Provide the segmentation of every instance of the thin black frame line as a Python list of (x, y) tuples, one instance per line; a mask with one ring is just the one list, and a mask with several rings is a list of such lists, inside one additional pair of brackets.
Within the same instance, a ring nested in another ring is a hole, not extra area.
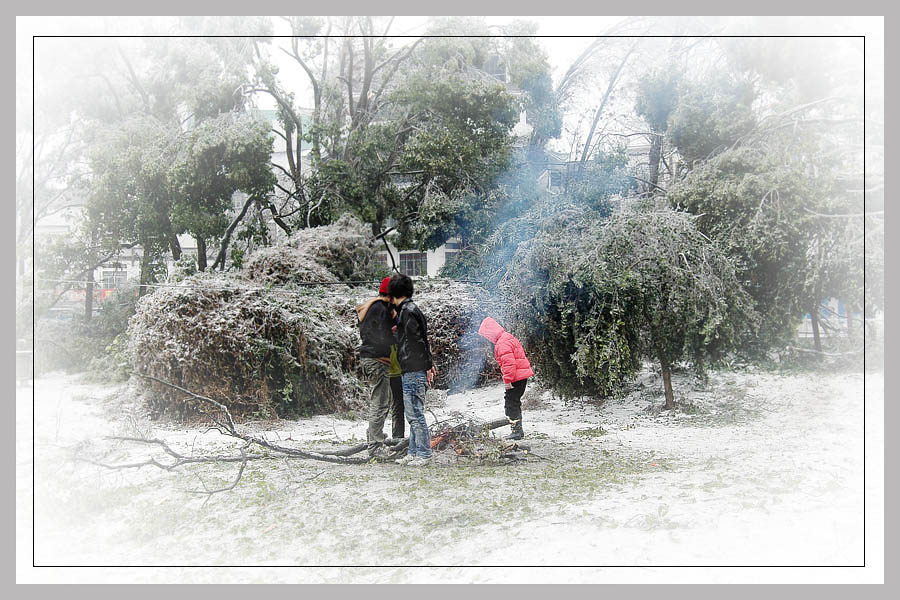
[[(587, 35), (503, 36), (410, 36), (406, 35), (388, 36), (308, 36), (319, 38), (370, 38), (386, 37), (401, 38), (465, 38), (469, 37), (490, 38), (496, 37), (515, 38), (681, 38), (699, 39), (736, 38), (770, 38), (863, 39), (863, 101), (864, 117), (866, 109), (865, 90), (865, 77), (866, 35), (785, 35), (669, 36), (660, 35), (646, 36), (591, 36)], [(866, 567), (865, 543), (866, 457), (865, 451), (866, 429), (866, 381), (865, 377), (866, 357), (864, 351), (863, 356), (863, 549), (863, 565), (650, 565), (650, 567), (675, 568), (706, 568), (715, 567), (738, 568), (770, 568), (775, 567), (798, 568), (819, 568)], [(123, 566), (97, 565), (37, 565), (35, 558), (36, 549), (35, 538), (36, 501), (35, 484), (36, 451), (34, 410), (35, 404), (35, 388), (33, 382), (32, 387), (32, 542), (32, 567), (69, 568), (164, 568), (185, 567), (185, 565), (127, 565)], [(93, 35), (72, 36), (62, 35), (32, 35), (32, 102), (34, 116), (36, 103), (35, 82), (35, 46), (37, 38), (246, 38), (270, 39), (275, 38), (292, 38), (297, 36), (183, 35), (154, 35), (150, 36), (132, 35), (123, 36)], [(631, 568), (649, 568), (641, 565), (514, 565), (529, 568), (541, 567), (564, 568), (579, 567), (602, 568), (620, 567)], [(442, 565), (335, 565), (339, 567), (435, 567), (446, 567)], [(269, 566), (288, 568), (314, 567), (320, 569), (324, 565), (249, 565), (262, 567)], [(865, 139), (866, 126), (864, 118), (863, 127), (863, 179), (865, 182), (866, 170)], [(863, 240), (863, 292), (865, 295), (865, 234)], [(200, 568), (223, 566), (230, 568), (241, 568), (247, 565), (199, 565)], [(32, 186), (34, 191), (34, 156), (32, 152)], [(33, 246), (32, 251), (32, 275), (34, 275), (35, 259)], [(35, 327), (33, 304), (32, 309), (32, 335)], [(34, 381), (34, 363), (32, 363), (32, 381)], [(863, 328), (863, 340), (865, 348), (865, 328)], [(32, 224), (34, 228), (34, 211), (32, 211)], [(455, 567), (467, 565), (449, 565)]]
[[(35, 417), (36, 405), (36, 387), (34, 345), (34, 341), (36, 337), (36, 303), (32, 297), (32, 423), (32, 568), (36, 562), (36, 451), (36, 421)], [(34, 208), (36, 188), (35, 183), (36, 171), (35, 167), (36, 163), (35, 148), (36, 140), (33, 135), (32, 146), (32, 237), (34, 237), (36, 229), (36, 212)], [(36, 63), (35, 58), (36, 40), (33, 36), (32, 45), (32, 127), (34, 127), (36, 116)], [(36, 244), (32, 243), (32, 280), (35, 280), (36, 256)]]
[(863, 228), (863, 304), (862, 308), (863, 314), (863, 568), (866, 564), (866, 351), (865, 301), (866, 277), (865, 269), (866, 257), (866, 204), (865, 200), (866, 180), (866, 91), (866, 39), (863, 35), (863, 180), (862, 190), (863, 198), (862, 216)]

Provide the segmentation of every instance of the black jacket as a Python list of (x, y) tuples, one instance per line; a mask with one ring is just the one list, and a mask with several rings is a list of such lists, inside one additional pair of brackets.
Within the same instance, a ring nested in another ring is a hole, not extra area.
[(356, 307), (360, 321), (359, 326), (362, 343), (360, 347), (360, 357), (371, 358), (386, 358), (391, 356), (391, 346), (396, 343), (392, 330), (393, 323), (392, 306), (386, 301), (377, 299)]
[(397, 331), (398, 343), (398, 358), (402, 372), (406, 373), (418, 371), (426, 371), (433, 367), (433, 360), (428, 340), (427, 325), (426, 319), (414, 302), (407, 298), (399, 307)]

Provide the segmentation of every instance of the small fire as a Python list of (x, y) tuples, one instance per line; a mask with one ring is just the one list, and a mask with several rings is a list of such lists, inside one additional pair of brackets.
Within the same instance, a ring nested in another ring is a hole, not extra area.
[(431, 448), (434, 450), (443, 450), (449, 446), (457, 455), (461, 456), (468, 453), (463, 444), (458, 440), (456, 438), (453, 430), (448, 430), (433, 437), (431, 441)]

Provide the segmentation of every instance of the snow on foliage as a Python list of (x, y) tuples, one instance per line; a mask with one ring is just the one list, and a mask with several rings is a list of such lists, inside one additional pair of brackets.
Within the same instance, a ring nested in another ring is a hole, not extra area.
[(490, 297), (485, 291), (474, 285), (451, 281), (417, 281), (413, 299), (420, 308), (428, 321), (428, 333), (437, 372), (435, 386), (442, 388), (447, 387), (453, 390), (470, 388), (474, 385), (499, 378), (499, 368), (494, 359), (492, 345), (476, 334), (482, 320), (487, 316), (498, 316)]
[[(129, 356), (134, 370), (172, 383), (226, 404), (236, 416), (248, 417), (297, 416), (363, 408), (369, 387), (360, 381), (358, 367), (359, 338), (354, 305), (374, 295), (378, 282), (372, 275), (376, 260), (375, 249), (361, 224), (351, 217), (343, 217), (336, 224), (299, 231), (283, 244), (256, 252), (238, 274), (200, 273), (185, 277), (176, 288), (161, 288), (141, 299), (129, 327)], [(457, 282), (422, 282), (417, 282), (415, 299), (428, 318), (430, 339), (438, 370), (437, 387), (466, 387), (495, 375), (496, 368), (488, 359), (491, 349), (473, 334), (491, 308), (485, 293), (475, 286)], [(199, 409), (196, 403), (173, 389), (154, 382), (146, 397), (153, 416), (189, 417)], [(303, 282), (372, 279), (371, 291), (343, 285), (296, 285)], [(276, 287), (260, 288), (262, 282)]]
[(345, 215), (332, 225), (299, 230), (294, 233), (284, 242), (274, 246), (261, 248), (248, 257), (240, 276), (252, 281), (272, 285), (281, 285), (293, 282), (337, 281), (372, 279), (385, 270), (376, 253), (376, 246), (367, 227), (351, 215)]
[[(363, 389), (353, 374), (358, 360), (354, 351), (359, 339), (345, 324), (353, 309), (348, 287), (312, 288), (286, 293), (274, 293), (222, 275), (200, 274), (183, 281), (191, 288), (178, 289), (164, 288), (142, 299), (129, 327), (130, 354), (135, 370), (173, 383), (228, 405), (233, 413), (244, 416), (293, 416), (357, 408), (362, 405)], [(184, 419), (200, 407), (179, 392), (154, 383), (147, 400), (154, 417), (168, 414)]]
[[(500, 287), (540, 377), (564, 395), (608, 396), (634, 377), (646, 357), (659, 360), (666, 382), (673, 364), (686, 360), (702, 373), (707, 364), (724, 356), (756, 331), (758, 319), (736, 277), (734, 263), (696, 229), (691, 216), (673, 211), (628, 210), (620, 211), (606, 220), (593, 218), (592, 213), (562, 213), (546, 223), (544, 231), (533, 239), (519, 244)], [(667, 384), (667, 405), (675, 401)]]

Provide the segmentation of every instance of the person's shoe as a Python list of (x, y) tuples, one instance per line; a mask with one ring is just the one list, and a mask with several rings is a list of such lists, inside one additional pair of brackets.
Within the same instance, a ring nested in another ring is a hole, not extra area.
[(426, 458), (418, 457), (409, 462), (407, 466), (412, 466), (417, 467), (429, 465), (431, 461), (431, 457)]
[(413, 456), (408, 454), (402, 458), (395, 460), (394, 462), (401, 465), (406, 465), (416, 459), (417, 458)]
[(512, 422), (511, 425), (511, 433), (508, 435), (503, 437), (503, 439), (508, 440), (520, 440), (525, 438), (524, 434), (521, 416), (519, 419)]

